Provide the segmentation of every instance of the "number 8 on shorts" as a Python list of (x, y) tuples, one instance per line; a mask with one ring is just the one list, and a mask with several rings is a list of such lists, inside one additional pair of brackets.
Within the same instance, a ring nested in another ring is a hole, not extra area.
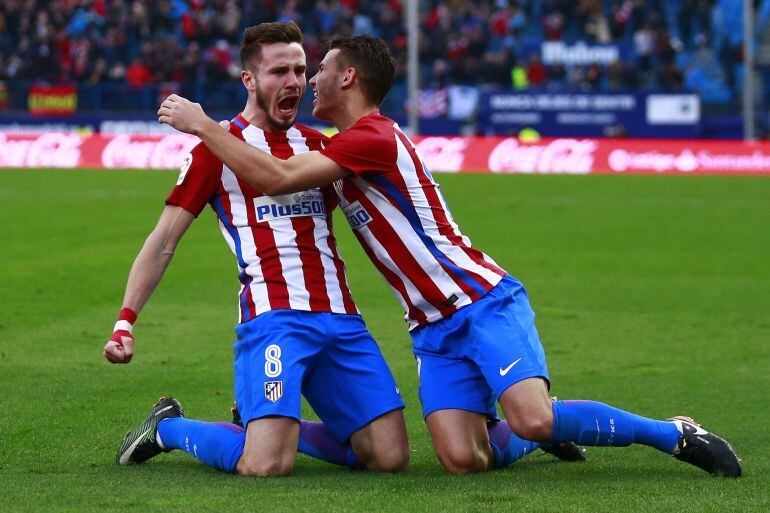
[(270, 344), (265, 350), (265, 376), (272, 378), (279, 376), (282, 371), (282, 364), (280, 360), (281, 354), (281, 348), (275, 344)]

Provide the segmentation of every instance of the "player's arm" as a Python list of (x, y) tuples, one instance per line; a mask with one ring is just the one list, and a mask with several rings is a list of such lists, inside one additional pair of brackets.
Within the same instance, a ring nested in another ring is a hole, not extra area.
[(287, 160), (278, 159), (252, 146), (224, 131), (220, 125), (204, 113), (200, 105), (176, 95), (171, 95), (162, 104), (158, 112), (159, 121), (170, 125), (178, 130), (198, 136), (210, 150), (232, 170), (239, 178), (266, 195), (277, 195), (302, 191), (329, 184), (348, 175), (351, 172), (327, 157), (316, 151), (299, 154)]
[(196, 216), (179, 206), (167, 205), (162, 213), (156, 226), (147, 238), (134, 262), (129, 275), (120, 315), (112, 336), (105, 346), (103, 353), (105, 358), (112, 363), (129, 363), (133, 355), (134, 341), (131, 332), (137, 315), (148, 300), (160, 281), (172, 258), (177, 245)]

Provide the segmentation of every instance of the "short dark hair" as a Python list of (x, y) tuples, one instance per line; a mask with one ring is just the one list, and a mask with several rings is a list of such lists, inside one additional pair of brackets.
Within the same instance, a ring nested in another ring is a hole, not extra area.
[(339, 48), (338, 63), (340, 68), (352, 67), (356, 69), (357, 77), (361, 84), (362, 90), (366, 98), (377, 106), (381, 104), (393, 83), (395, 78), (395, 65), (388, 46), (382, 39), (367, 35), (334, 38), (325, 44), (326, 52)]
[(258, 63), (261, 56), (261, 51), (262, 45), (277, 43), (292, 43), (294, 42), (302, 44), (303, 40), (303, 36), (301, 31), (297, 24), (292, 21), (290, 22), (277, 22), (263, 23), (255, 26), (249, 27), (244, 31), (242, 42), (240, 49), (240, 57), (242, 68), (246, 69), (248, 64), (253, 62)]

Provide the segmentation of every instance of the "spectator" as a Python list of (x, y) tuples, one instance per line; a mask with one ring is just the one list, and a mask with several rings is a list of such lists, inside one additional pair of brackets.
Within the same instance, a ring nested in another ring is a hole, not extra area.
[[(556, 92), (564, 87), (608, 91), (659, 86), (671, 90), (693, 86), (712, 93), (709, 98), (739, 97), (737, 74), (742, 60), (739, 0), (678, 0), (670, 3), (659, 0), (429, 0), (419, 16), (423, 35), (419, 48), (424, 85), (481, 84), (547, 88)], [(235, 53), (244, 26), (279, 19), (292, 19), (302, 24), (309, 68), (312, 73), (321, 57), (321, 42), (341, 33), (370, 31), (388, 41), (396, 61), (397, 82), (406, 79), (406, 41), (403, 0), (290, 0), (286, 2), (230, 0), (70, 0), (4, 0), (0, 2), (0, 73), (9, 80), (40, 80), (65, 83), (114, 81), (131, 83), (134, 88), (151, 82), (174, 81), (225, 88), (239, 80), (239, 65)], [(512, 49), (534, 50), (544, 41), (632, 44), (636, 58), (608, 65), (566, 66), (532, 62), (514, 67), (517, 58)], [(712, 48), (708, 64), (703, 64), (703, 40)], [(762, 7), (758, 20), (765, 20), (770, 7)], [(767, 33), (758, 26), (758, 34), (763, 38)], [(770, 0), (762, 0), (761, 6), (770, 6)]]
[(612, 41), (612, 37), (608, 20), (604, 15), (600, 6), (592, 9), (589, 13), (583, 29), (585, 33), (591, 41), (601, 44), (607, 44)]
[(658, 73), (658, 81), (661, 87), (666, 90), (672, 92), (676, 92), (682, 89), (684, 82), (684, 76), (681, 70), (672, 62), (661, 67)]
[(558, 62), (549, 67), (548, 72), (548, 87), (553, 90), (558, 90), (566, 88), (568, 84), (567, 77), (567, 72), (565, 67), (562, 63)]
[(527, 77), (527, 70), (520, 62), (516, 62), (518, 63), (511, 69), (511, 82), (514, 88), (518, 90), (524, 90), (528, 88), (529, 84)]
[(107, 81), (108, 78), (107, 75), (108, 70), (106, 61), (102, 57), (96, 60), (86, 81), (90, 84), (98, 84)]
[(585, 84), (583, 89), (594, 90), (598, 89), (600, 85), (600, 81), (602, 80), (602, 69), (597, 63), (593, 63), (586, 69), (585, 76)]
[(539, 86), (545, 83), (548, 78), (548, 71), (541, 61), (538, 53), (531, 54), (526, 73), (527, 80), (530, 86)]
[(560, 12), (557, 11), (550, 14), (545, 17), (542, 22), (545, 41), (558, 41), (562, 40), (564, 24), (564, 15)]
[(153, 81), (153, 77), (148, 67), (146, 66), (141, 58), (137, 57), (133, 61), (131, 65), (126, 68), (125, 73), (125, 81), (135, 90), (141, 90), (146, 85)]
[(651, 57), (652, 57), (655, 45), (655, 35), (650, 24), (649, 23), (644, 25), (641, 29), (635, 32), (634, 37), (634, 46), (638, 61), (640, 70), (645, 72), (651, 69)]
[(625, 39), (628, 31), (634, 8), (634, 4), (632, 0), (626, 0), (622, 2), (615, 2), (612, 7), (612, 15), (609, 27), (612, 39), (616, 41)]

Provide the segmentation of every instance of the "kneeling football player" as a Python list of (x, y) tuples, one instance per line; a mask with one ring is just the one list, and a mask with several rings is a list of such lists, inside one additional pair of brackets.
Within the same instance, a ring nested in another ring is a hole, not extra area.
[[(331, 230), (331, 212), (338, 201), (331, 188), (312, 187), (282, 197), (246, 185), (203, 144), (197, 145), (188, 158), (159, 221), (135, 261), (130, 274), (120, 316), (103, 355), (112, 363), (129, 363), (135, 350), (132, 329), (137, 316), (163, 275), (179, 240), (207, 203), (215, 210), (223, 236), (237, 259), (240, 280), (239, 317), (235, 347), (235, 395), (245, 429), (230, 423), (210, 423), (184, 418), (181, 405), (173, 398), (162, 398), (145, 420), (127, 434), (117, 452), (118, 464), (140, 463), (162, 452), (182, 449), (206, 464), (223, 471), (256, 476), (280, 476), (291, 472), (298, 451), (335, 464), (381, 471), (401, 471), (408, 464), (408, 444), (402, 410), (404, 405), (390, 370), (353, 302)], [(268, 23), (246, 29), (241, 47), (242, 79), (249, 96), (243, 112), (231, 121), (230, 134), (262, 151), (283, 158), (321, 148), (325, 138), (320, 133), (294, 123), (306, 85), (306, 67), (301, 32), (294, 23)], [(302, 393), (324, 423), (300, 420)]]

